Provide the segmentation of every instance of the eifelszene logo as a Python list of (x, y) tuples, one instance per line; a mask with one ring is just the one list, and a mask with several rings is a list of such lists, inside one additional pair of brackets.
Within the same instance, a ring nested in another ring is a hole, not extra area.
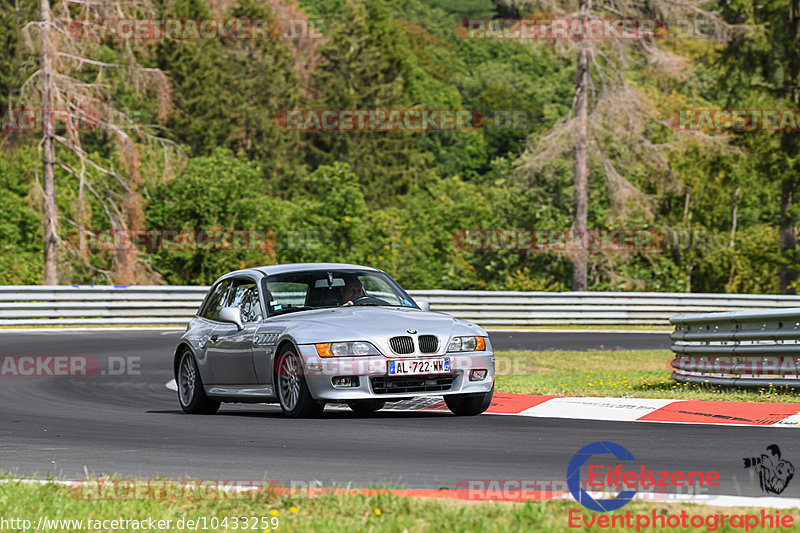
[(791, 462), (781, 459), (781, 452), (778, 444), (772, 444), (766, 448), (769, 453), (756, 457), (743, 458), (744, 468), (753, 468), (758, 475), (761, 489), (767, 493), (780, 494), (784, 491), (793, 477), (794, 468)]
[(581, 487), (580, 469), (593, 455), (612, 454), (620, 461), (631, 461), (635, 460), (634, 456), (622, 446), (612, 442), (594, 442), (580, 449), (573, 457), (568, 466), (567, 473), (567, 484), (572, 495), (578, 503), (594, 511), (605, 512), (616, 510), (627, 504), (636, 494), (636, 490), (622, 491), (613, 499), (600, 499), (596, 500)]
[[(631, 501), (640, 489), (645, 493), (659, 492), (668, 493), (670, 488), (696, 490), (701, 487), (720, 485), (720, 474), (715, 471), (686, 471), (672, 470), (656, 471), (648, 469), (645, 464), (632, 465), (626, 471), (622, 463), (611, 466), (596, 463), (607, 461), (607, 458), (589, 462), (595, 456), (610, 455), (622, 462), (635, 461), (634, 457), (626, 448), (613, 442), (599, 441), (583, 447), (573, 457), (568, 466), (567, 473), (567, 485), (572, 495), (578, 503), (593, 511), (607, 512), (619, 509)], [(583, 486), (604, 493), (613, 490), (619, 491), (612, 499), (595, 499)], [(584, 484), (581, 479), (581, 469), (585, 464), (587, 468), (587, 478)]]

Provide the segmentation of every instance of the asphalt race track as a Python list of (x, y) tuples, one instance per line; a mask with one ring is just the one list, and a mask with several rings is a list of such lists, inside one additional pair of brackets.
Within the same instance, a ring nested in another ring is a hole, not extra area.
[[(723, 484), (708, 491), (714, 494), (763, 496), (752, 471), (743, 469), (742, 457), (760, 456), (771, 443), (779, 444), (784, 458), (800, 466), (800, 440), (796, 429), (542, 419), (495, 415), (461, 418), (444, 413), (382, 412), (371, 418), (357, 418), (347, 410), (327, 410), (322, 420), (285, 420), (277, 406), (225, 406), (214, 416), (192, 416), (181, 413), (175, 393), (164, 387), (171, 378), (171, 352), (180, 331), (121, 331), (36, 333), (0, 333), (0, 355), (88, 355), (96, 357), (104, 368), (110, 356), (138, 362), (141, 368), (114, 376), (102, 371), (92, 377), (0, 377), (0, 469), (17, 475), (77, 479), (90, 475), (113, 474), (151, 478), (156, 476), (262, 480), (267, 478), (297, 485), (317, 481), (324, 484), (385, 485), (413, 488), (455, 488), (459, 481), (471, 479), (564, 479), (569, 460), (581, 446), (604, 439), (625, 446), (640, 463), (653, 470), (718, 470)], [(597, 348), (668, 348), (667, 334), (498, 332), (492, 336), (496, 349)], [(794, 481), (781, 496), (800, 497), (800, 482)]]

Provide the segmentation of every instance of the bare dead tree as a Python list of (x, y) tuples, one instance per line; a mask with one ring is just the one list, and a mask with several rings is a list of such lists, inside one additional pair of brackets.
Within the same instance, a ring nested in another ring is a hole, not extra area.
[[(587, 229), (589, 171), (591, 161), (595, 159), (604, 171), (613, 208), (612, 215), (623, 221), (630, 204), (636, 204), (641, 211), (652, 218), (651, 197), (641, 192), (626, 179), (606, 152), (602, 138), (619, 141), (632, 150), (632, 154), (650, 167), (669, 175), (666, 154), (670, 144), (657, 145), (649, 141), (646, 134), (646, 126), (654, 124), (667, 125), (658, 111), (649, 106), (645, 97), (626, 82), (624, 70), (631, 60), (631, 52), (635, 51), (662, 75), (677, 78), (682, 78), (687, 61), (680, 56), (659, 46), (656, 39), (604, 42), (579, 38), (576, 42), (561, 41), (554, 44), (562, 50), (575, 49), (577, 60), (575, 91), (570, 113), (541, 138), (532, 142), (517, 164), (516, 173), (522, 180), (547, 170), (548, 165), (572, 152), (573, 168), (573, 199), (572, 230), (581, 234)], [(667, 21), (667, 28), (680, 29), (680, 21), (700, 17), (709, 22), (703, 26), (709, 35), (693, 36), (724, 40), (743, 28), (729, 26), (719, 17), (708, 0), (655, 0), (644, 4), (628, 0), (616, 0), (595, 4), (590, 0), (565, 1), (547, 0), (504, 0), (504, 4), (512, 4), (521, 12), (532, 11), (565, 18), (635, 18)], [(587, 290), (588, 254), (581, 250), (571, 254), (573, 290)], [(693, 134), (713, 142), (720, 140), (701, 134)]]
[[(578, 43), (575, 100), (574, 156), (573, 183), (573, 229), (580, 235), (584, 235), (588, 227), (588, 122), (589, 63), (590, 45), (586, 39), (581, 39)], [(588, 254), (586, 250), (580, 249), (573, 255), (572, 264), (572, 291), (585, 291), (588, 287), (587, 282)], [(584, 19), (589, 17), (592, 7), (592, 0), (580, 0), (579, 17)]]
[[(58, 253), (57, 213), (55, 195), (55, 145), (54, 132), (49, 121), (44, 121), (42, 143), (43, 195), (44, 229), (44, 280), (46, 285), (58, 285), (57, 267)], [(40, 0), (40, 55), (41, 101), (43, 110), (54, 110), (54, 68), (53, 63), (55, 54), (52, 41), (49, 35), (49, 30), (53, 25), (53, 17), (49, 0)]]
[[(22, 102), (39, 102), (44, 113), (61, 110), (110, 132), (122, 169), (118, 170), (93, 160), (82, 146), (80, 128), (67, 128), (61, 135), (48, 120), (43, 121), (43, 134), (40, 146), (42, 155), (44, 230), (45, 284), (58, 284), (59, 251), (63, 249), (76, 255), (86, 267), (99, 271), (116, 284), (135, 283), (137, 252), (134, 248), (114, 251), (111, 271), (93, 268), (86, 253), (59, 238), (56, 199), (56, 167), (76, 177), (79, 183), (76, 220), (64, 219), (83, 228), (89, 220), (88, 194), (100, 204), (114, 229), (141, 228), (144, 217), (138, 190), (142, 180), (140, 174), (140, 145), (162, 149), (167, 154), (180, 151), (177, 145), (152, 133), (154, 126), (137, 123), (118, 106), (113, 97), (113, 80), (125, 80), (141, 93), (154, 93), (157, 100), (158, 121), (165, 119), (170, 107), (170, 86), (166, 75), (160, 69), (140, 67), (134, 46), (129, 40), (118, 45), (119, 63), (111, 63), (91, 58), (101, 44), (81, 37), (75, 29), (80, 20), (133, 18), (154, 13), (147, 0), (114, 2), (78, 0), (40, 0), (39, 20), (23, 28), (31, 49), (38, 49), (40, 68), (23, 83), (20, 91)], [(72, 156), (78, 165), (71, 165), (66, 157), (56, 158), (56, 145)], [(39, 32), (36, 39), (31, 38), (31, 32)], [(104, 178), (114, 185), (103, 185)]]

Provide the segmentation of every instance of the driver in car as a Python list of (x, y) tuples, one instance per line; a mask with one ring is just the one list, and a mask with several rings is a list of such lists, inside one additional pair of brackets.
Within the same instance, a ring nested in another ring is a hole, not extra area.
[(352, 278), (347, 280), (346, 285), (342, 288), (341, 295), (344, 306), (352, 306), (355, 300), (366, 296), (362, 282), (357, 278)]

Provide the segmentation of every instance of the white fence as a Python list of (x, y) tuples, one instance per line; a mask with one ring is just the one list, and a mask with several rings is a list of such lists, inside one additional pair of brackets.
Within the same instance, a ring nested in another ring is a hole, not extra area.
[[(432, 309), (476, 322), (484, 326), (553, 325), (577, 324), (592, 325), (668, 325), (670, 318), (679, 314), (752, 309), (771, 309), (800, 307), (800, 296), (707, 294), (662, 293), (562, 292), (465, 291), (422, 290), (409, 292), (415, 299), (429, 301)], [(197, 310), (208, 288), (199, 286), (0, 286), (0, 326), (63, 325), (185, 325)]]

